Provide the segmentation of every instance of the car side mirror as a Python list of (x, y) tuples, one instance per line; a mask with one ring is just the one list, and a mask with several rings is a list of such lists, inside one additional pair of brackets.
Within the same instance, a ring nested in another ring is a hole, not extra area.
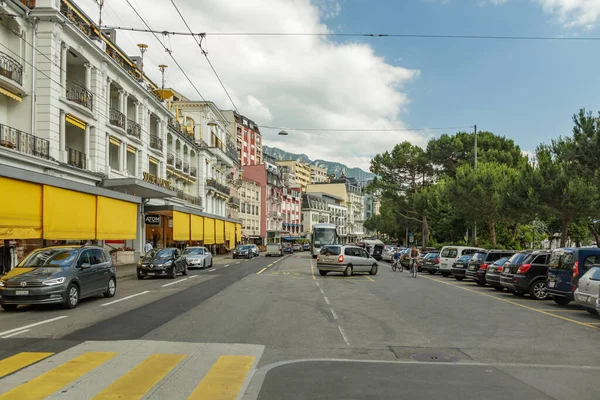
[(91, 268), (91, 264), (87, 263), (83, 263), (78, 267), (83, 270), (83, 269), (87, 269)]

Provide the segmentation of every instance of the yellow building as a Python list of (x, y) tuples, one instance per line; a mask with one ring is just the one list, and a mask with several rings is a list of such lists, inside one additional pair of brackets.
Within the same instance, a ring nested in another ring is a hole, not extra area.
[(329, 182), (329, 179), (328, 172), (327, 168), (320, 167), (313, 165), (310, 166), (311, 170), (311, 183), (315, 184), (316, 183), (324, 183)]
[(278, 165), (288, 167), (295, 176), (296, 183), (301, 186), (303, 192), (306, 192), (307, 185), (309, 185), (312, 183), (311, 174), (311, 165), (307, 163), (300, 161), (294, 161), (291, 160), (287, 161), (278, 161), (277, 163)]

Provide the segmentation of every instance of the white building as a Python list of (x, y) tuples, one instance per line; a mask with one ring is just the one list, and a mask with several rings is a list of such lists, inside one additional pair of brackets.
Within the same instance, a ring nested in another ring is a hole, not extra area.
[(243, 176), (240, 192), (241, 204), (239, 215), (242, 222), (242, 238), (245, 243), (254, 243), (262, 245), (261, 240), (261, 189), (260, 184)]

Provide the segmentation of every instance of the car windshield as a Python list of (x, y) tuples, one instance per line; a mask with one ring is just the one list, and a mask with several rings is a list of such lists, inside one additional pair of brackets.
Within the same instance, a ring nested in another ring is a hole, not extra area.
[(339, 246), (326, 246), (321, 249), (320, 254), (326, 256), (336, 255), (340, 255), (341, 253), (341, 247)]
[(460, 257), (457, 262), (461, 263), (465, 263), (469, 261), (470, 261), (473, 256), (474, 255), (464, 255)]
[(173, 250), (171, 249), (152, 249), (144, 258), (150, 259), (154, 258), (155, 259), (163, 259), (168, 258), (172, 256)]
[(202, 248), (186, 248), (183, 253), (185, 255), (203, 255), (204, 253), (204, 249)]
[(457, 256), (458, 252), (459, 251), (455, 248), (447, 248), (443, 249), (440, 255), (441, 257), (448, 258), (454, 258)]
[(251, 246), (245, 245), (239, 245), (234, 249), (237, 251), (248, 251), (250, 247)]
[(485, 261), (486, 258), (488, 254), (487, 252), (478, 252), (474, 254), (471, 260), (471, 261), (476, 262), (480, 262)]
[(64, 268), (72, 265), (78, 253), (78, 249), (72, 248), (52, 248), (48, 249), (42, 249), (33, 253), (17, 266), (20, 268), (49, 267)]
[(320, 246), (332, 244), (336, 243), (336, 232), (335, 228), (315, 228), (314, 235), (314, 246)]
[(509, 259), (509, 257), (504, 257), (499, 259), (492, 264), (495, 266), (501, 266), (505, 264)]
[(586, 278), (595, 281), (600, 281), (600, 267), (595, 266), (588, 270), (583, 276), (583, 278)]
[(551, 254), (549, 265), (551, 269), (558, 270), (565, 270), (569, 271), (572, 270), (575, 260), (575, 254), (571, 252), (555, 251)]

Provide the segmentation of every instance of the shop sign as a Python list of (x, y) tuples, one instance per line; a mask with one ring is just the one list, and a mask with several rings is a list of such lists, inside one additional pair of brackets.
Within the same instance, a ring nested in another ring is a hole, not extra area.
[(167, 189), (171, 190), (171, 183), (169, 180), (161, 178), (147, 172), (143, 172), (143, 180), (147, 182)]
[(145, 224), (152, 225), (160, 225), (161, 221), (161, 219), (160, 215), (156, 215), (146, 214), (144, 219), (145, 223)]

